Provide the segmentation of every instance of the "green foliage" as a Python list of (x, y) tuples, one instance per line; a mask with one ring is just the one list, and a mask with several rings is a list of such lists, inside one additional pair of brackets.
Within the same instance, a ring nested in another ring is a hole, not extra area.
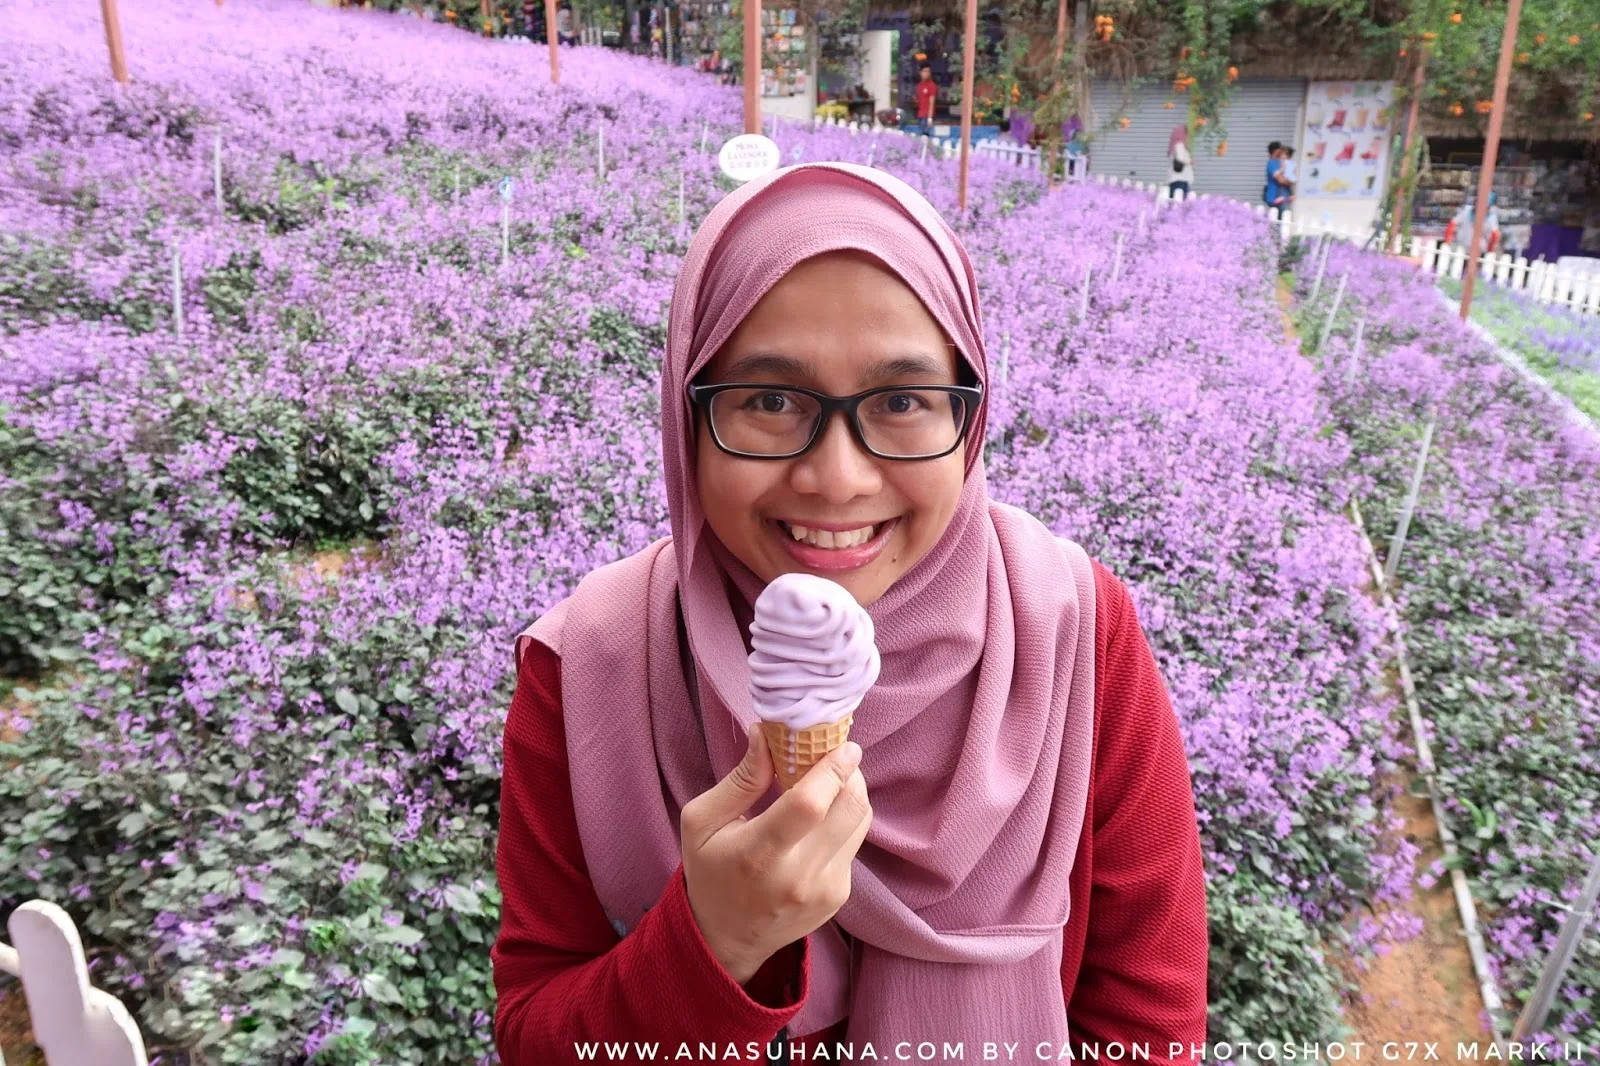
[[(91, 939), (118, 959), (97, 977), (114, 993), (144, 1004), (143, 1021), (169, 1040), (204, 1043), (220, 1064), (278, 1062), (286, 1045), (318, 1033), (325, 1010), (335, 1021), (315, 1063), (375, 1063), (379, 1045), (388, 1063), (476, 1062), (490, 1051), (491, 1033), (466, 1021), (494, 1010), (488, 950), (498, 927), (499, 892), (492, 876), (499, 768), (487, 763), (395, 758), (442, 727), (420, 665), (482, 641), (481, 629), (422, 625), (399, 611), (312, 650), (295, 640), (303, 625), (328, 625), (337, 606), (315, 592), (303, 600), (287, 588), (261, 599), (257, 612), (179, 612), (120, 645), (146, 665), (140, 674), (85, 683), (115, 685), (119, 716), (86, 715), (70, 682), (22, 694), (30, 727), (15, 741), (0, 741), (0, 763), (19, 768), (0, 778), (0, 898), (46, 898), (65, 906)], [(253, 647), (275, 647), (273, 690), (242, 678), (201, 701), (178, 690), (183, 662), (245, 654)], [(182, 917), (177, 960), (151, 958), (151, 929), (170, 929)], [(453, 808), (433, 807), (420, 799), (437, 793), (461, 800)], [(141, 974), (166, 975), (160, 988), (144, 987)], [(114, 909), (78, 903), (112, 898)], [(446, 809), (472, 812), (471, 818), (433, 813)]]
[(1324, 1043), (1343, 1039), (1349, 1034), (1336, 1006), (1352, 988), (1330, 961), (1320, 938), (1292, 906), (1270, 901), (1275, 886), (1242, 873), (1235, 876), (1209, 879), (1207, 907), (1210, 931), (1208, 1040), (1252, 1043)]

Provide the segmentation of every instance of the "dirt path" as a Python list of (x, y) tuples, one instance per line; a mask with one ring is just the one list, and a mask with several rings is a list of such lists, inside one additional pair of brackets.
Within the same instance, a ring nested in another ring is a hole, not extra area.
[[(1360, 991), (1346, 1006), (1346, 1021), (1374, 1053), (1387, 1042), (1423, 1044), (1416, 1057), (1422, 1061), (1427, 1043), (1437, 1044), (1437, 1062), (1458, 1062), (1457, 1045), (1478, 1043), (1479, 1062), (1489, 1049), (1490, 1037), (1483, 1020), (1483, 1002), (1448, 877), (1440, 877), (1429, 889), (1413, 881), (1414, 896), (1404, 907), (1379, 910), (1378, 919), (1398, 911), (1416, 916), (1423, 924), (1419, 935), (1404, 942), (1383, 944), (1383, 954), (1361, 959), (1345, 958), (1340, 963)], [(1410, 791), (1425, 792), (1425, 783), (1414, 774), (1407, 773), (1380, 781), (1380, 786), (1395, 786), (1393, 808), (1404, 820), (1403, 837), (1418, 847), (1417, 872), (1425, 870), (1444, 855), (1430, 801)], [(1288, 282), (1280, 277), (1276, 293), (1285, 335), (1298, 349), (1299, 341), (1292, 318), (1292, 294)], [(1408, 1051), (1403, 1045), (1397, 1051), (1404, 1061)], [(1399, 704), (1399, 682), (1392, 684)]]

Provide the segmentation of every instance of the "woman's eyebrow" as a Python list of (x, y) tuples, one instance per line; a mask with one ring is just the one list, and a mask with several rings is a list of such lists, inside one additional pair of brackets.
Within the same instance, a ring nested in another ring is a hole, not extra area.
[(873, 363), (867, 369), (864, 375), (865, 380), (874, 381), (888, 381), (899, 378), (913, 376), (938, 376), (947, 374), (948, 370), (944, 363), (929, 356), (915, 355), (901, 355)]
[(724, 371), (727, 381), (738, 381), (754, 374), (765, 374), (793, 378), (804, 378), (810, 375), (811, 367), (805, 362), (794, 357), (773, 353), (753, 353), (735, 360)]

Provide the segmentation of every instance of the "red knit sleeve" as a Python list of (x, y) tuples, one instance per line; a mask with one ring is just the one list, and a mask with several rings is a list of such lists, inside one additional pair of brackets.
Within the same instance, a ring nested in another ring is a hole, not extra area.
[[(503, 1066), (552, 1066), (580, 1061), (649, 1061), (669, 1057), (682, 1041), (764, 1046), (795, 1015), (808, 990), (809, 958), (803, 940), (774, 956), (746, 987), (735, 983), (710, 952), (689, 907), (681, 865), (639, 924), (620, 939), (604, 913), (586, 870), (571, 793), (561, 702), (559, 658), (534, 642), (524, 654), (506, 727), (497, 869), (503, 898), (500, 933), (491, 953), (497, 996), (495, 1037)], [(593, 1042), (659, 1043), (657, 1054), (644, 1049), (622, 1059), (602, 1050), (584, 1057), (581, 1045)]]
[[(1175, 713), (1125, 585), (1096, 563), (1097, 590), (1095, 740), (1089, 813), (1071, 882), (1074, 903), (1065, 936), (1063, 979), (1074, 1046), (1089, 1044), (1082, 1062), (1114, 1057), (1093, 1054), (1095, 1043), (1147, 1044), (1151, 1063), (1189, 1062), (1188, 1046), (1203, 1044), (1206, 1035), (1208, 939), (1205, 886), (1191, 778)], [(1183, 1051), (1170, 1056), (1170, 1044), (1182, 1045)]]

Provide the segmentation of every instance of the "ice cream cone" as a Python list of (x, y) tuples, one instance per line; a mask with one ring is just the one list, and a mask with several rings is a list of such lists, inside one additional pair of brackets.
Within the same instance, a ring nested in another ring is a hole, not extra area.
[(782, 790), (786, 791), (802, 778), (808, 770), (829, 753), (846, 742), (854, 715), (848, 713), (836, 722), (823, 723), (794, 732), (781, 722), (764, 721), (760, 723), (762, 732), (767, 742)]

